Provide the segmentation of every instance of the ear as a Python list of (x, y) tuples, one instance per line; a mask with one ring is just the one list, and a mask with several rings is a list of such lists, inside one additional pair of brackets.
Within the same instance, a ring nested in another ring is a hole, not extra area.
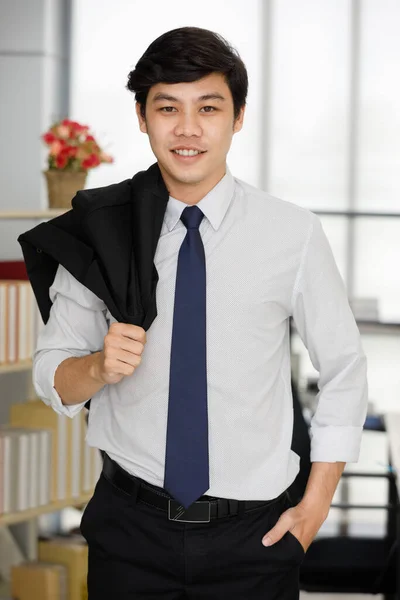
[(141, 112), (141, 106), (137, 101), (135, 107), (138, 119), (140, 131), (147, 134), (147, 129), (146, 120), (143, 116)]
[(245, 109), (244, 105), (240, 110), (240, 112), (237, 118), (234, 123), (233, 133), (234, 132), (235, 133), (239, 132), (242, 128), (243, 124)]

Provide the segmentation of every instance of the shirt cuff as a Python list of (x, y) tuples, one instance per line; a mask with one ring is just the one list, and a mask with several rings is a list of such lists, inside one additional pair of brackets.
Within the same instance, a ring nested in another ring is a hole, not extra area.
[(311, 462), (358, 462), (360, 452), (363, 427), (345, 426), (326, 426), (324, 427), (311, 427)]
[[(55, 410), (58, 414), (65, 415), (72, 418), (79, 413), (86, 404), (87, 400), (81, 403), (72, 405), (64, 405), (59, 395), (54, 386), (55, 373), (59, 365), (66, 359), (76, 355), (65, 351), (55, 350), (51, 350), (51, 352), (44, 352), (42, 356), (39, 356), (34, 365), (34, 385), (37, 395), (49, 406)], [(40, 372), (44, 375), (40, 378)]]

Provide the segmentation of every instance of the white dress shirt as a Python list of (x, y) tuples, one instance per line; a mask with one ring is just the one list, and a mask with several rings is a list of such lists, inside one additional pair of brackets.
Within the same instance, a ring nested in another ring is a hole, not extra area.
[[(235, 178), (227, 171), (226, 176), (197, 204), (205, 215), (199, 228), (205, 248), (207, 279), (207, 356), (210, 482), (209, 495), (228, 498), (261, 500), (275, 498), (293, 482), (299, 470), (299, 456), (291, 450), (293, 425), (289, 325), (291, 315), (319, 376), (318, 407), (312, 421), (311, 461), (358, 461), (362, 430), (367, 408), (366, 358), (362, 349), (359, 332), (348, 302), (346, 290), (318, 217), (307, 209), (271, 196)], [(177, 257), (187, 230), (179, 218), (186, 205), (170, 196), (155, 256), (155, 263), (159, 276), (156, 295), (158, 314), (148, 331), (141, 364), (132, 375), (113, 385), (106, 385), (92, 398), (87, 437), (89, 445), (102, 449), (127, 471), (158, 486), (163, 487), (168, 403), (170, 356)], [(50, 291), (52, 306), (49, 321), (40, 333), (34, 358), (33, 377), (37, 394), (56, 411), (74, 417), (85, 404), (64, 406), (54, 387), (54, 371), (64, 359), (100, 351), (110, 323), (115, 321), (102, 301), (60, 266)]]

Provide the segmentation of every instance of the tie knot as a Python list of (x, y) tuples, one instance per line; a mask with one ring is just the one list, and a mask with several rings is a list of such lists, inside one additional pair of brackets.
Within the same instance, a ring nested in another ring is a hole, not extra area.
[(202, 220), (204, 215), (202, 211), (196, 206), (191, 206), (185, 208), (181, 215), (181, 219), (187, 229), (198, 229)]

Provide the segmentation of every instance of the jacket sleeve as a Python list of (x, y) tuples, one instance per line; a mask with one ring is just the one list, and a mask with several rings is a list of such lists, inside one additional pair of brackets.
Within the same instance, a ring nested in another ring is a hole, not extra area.
[(36, 393), (43, 401), (57, 412), (72, 417), (76, 415), (85, 405), (86, 401), (76, 405), (64, 405), (54, 386), (54, 376), (57, 368), (62, 361), (70, 357), (81, 357), (99, 351), (103, 348), (104, 338), (108, 330), (106, 315), (107, 308), (104, 302), (74, 278), (65, 268), (60, 265), (53, 283), (49, 291), (52, 304), (48, 321), (42, 328), (39, 334), (33, 360), (33, 382)]

